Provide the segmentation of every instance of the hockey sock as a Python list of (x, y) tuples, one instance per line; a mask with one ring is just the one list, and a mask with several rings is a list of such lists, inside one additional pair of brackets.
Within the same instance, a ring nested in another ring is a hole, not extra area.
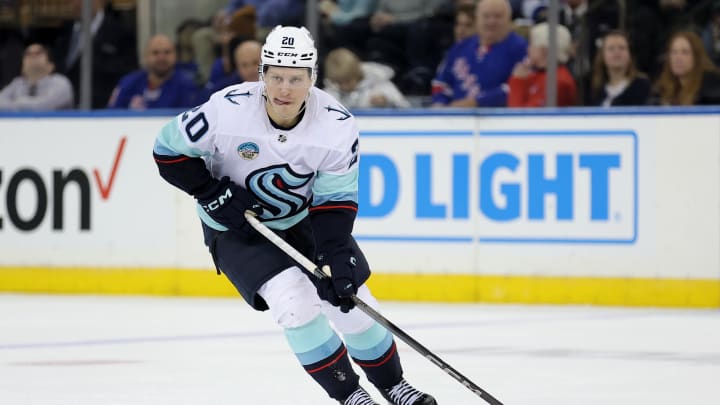
[(292, 349), (302, 365), (314, 380), (323, 387), (330, 397), (340, 401), (344, 400), (359, 387), (359, 377), (353, 370), (347, 354), (347, 350), (338, 336), (331, 328), (327, 319), (324, 315), (320, 314), (312, 322), (297, 328), (291, 328), (285, 329), (285, 335)]
[(394, 386), (402, 380), (402, 368), (396, 346), (391, 334), (383, 327), (379, 323), (374, 323), (373, 326), (366, 331), (358, 334), (347, 334), (344, 336), (348, 351), (356, 364), (358, 364), (364, 371), (369, 381), (377, 387), (381, 389), (386, 389)]

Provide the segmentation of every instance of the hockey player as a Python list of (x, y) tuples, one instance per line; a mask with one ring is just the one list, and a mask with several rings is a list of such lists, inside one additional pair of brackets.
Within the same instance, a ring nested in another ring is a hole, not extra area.
[[(315, 87), (317, 52), (309, 32), (304, 28), (278, 26), (268, 36), (262, 50), (259, 82), (248, 82), (226, 88), (212, 95), (209, 101), (178, 116), (165, 125), (157, 137), (153, 152), (162, 178), (196, 198), (206, 244), (219, 271), (225, 274), (247, 302), (257, 311), (269, 310), (275, 321), (283, 328), (289, 345), (308, 374), (334, 399), (345, 405), (377, 404), (359, 384), (359, 377), (350, 365), (351, 358), (392, 405), (434, 405), (433, 397), (414, 388), (405, 381), (395, 342), (388, 331), (354, 306), (350, 298), (353, 293), (374, 307), (377, 303), (364, 283), (370, 275), (368, 264), (351, 234), (357, 210), (358, 171), (358, 130), (353, 116), (331, 96)], [(321, 281), (302, 270), (286, 255), (253, 229), (244, 218), (245, 210), (251, 210), (269, 227), (308, 257), (314, 257), (318, 265), (330, 266), (332, 277)]]

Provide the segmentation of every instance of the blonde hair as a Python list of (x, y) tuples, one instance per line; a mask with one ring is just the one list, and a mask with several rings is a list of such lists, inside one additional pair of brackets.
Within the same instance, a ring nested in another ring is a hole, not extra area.
[[(561, 25), (557, 25), (557, 33), (556, 37), (557, 53), (558, 62), (565, 63), (569, 60), (570, 55), (571, 35), (568, 29)], [(546, 23), (540, 23), (533, 26), (530, 30), (530, 44), (533, 46), (549, 47), (549, 25)]]
[(325, 61), (325, 76), (330, 80), (335, 82), (350, 79), (362, 80), (363, 76), (360, 60), (353, 52), (345, 48), (337, 48), (328, 54)]

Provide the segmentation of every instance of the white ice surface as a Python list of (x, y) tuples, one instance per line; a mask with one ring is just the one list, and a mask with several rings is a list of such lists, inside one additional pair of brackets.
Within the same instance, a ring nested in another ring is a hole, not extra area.
[[(0, 294), (0, 405), (72, 404), (77, 405), (334, 404), (302, 370), (268, 313), (253, 312), (241, 299), (220, 299)], [(382, 303), (381, 312), (430, 350), (507, 405), (720, 405), (720, 311), (643, 309), (551, 306), (512, 306)], [(485, 404), (482, 400), (402, 342), (398, 344), (408, 382), (433, 394), (441, 405)], [(361, 384), (376, 394), (364, 378)]]

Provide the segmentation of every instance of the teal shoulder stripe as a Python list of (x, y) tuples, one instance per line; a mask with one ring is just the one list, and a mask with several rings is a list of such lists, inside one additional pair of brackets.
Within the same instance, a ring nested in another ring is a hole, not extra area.
[(203, 156), (204, 153), (199, 149), (188, 146), (184, 138), (186, 136), (181, 132), (177, 122), (177, 118), (174, 118), (162, 128), (156, 139), (155, 148), (155, 152), (168, 151), (173, 151), (178, 155), (183, 155), (193, 157), (198, 157)]
[[(312, 187), (313, 195), (324, 200), (340, 200), (340, 198), (333, 198), (333, 195), (354, 196), (353, 201), (357, 202), (358, 180), (358, 170), (356, 165), (352, 170), (344, 174), (338, 175), (319, 172)], [(346, 196), (343, 200), (347, 200)]]

